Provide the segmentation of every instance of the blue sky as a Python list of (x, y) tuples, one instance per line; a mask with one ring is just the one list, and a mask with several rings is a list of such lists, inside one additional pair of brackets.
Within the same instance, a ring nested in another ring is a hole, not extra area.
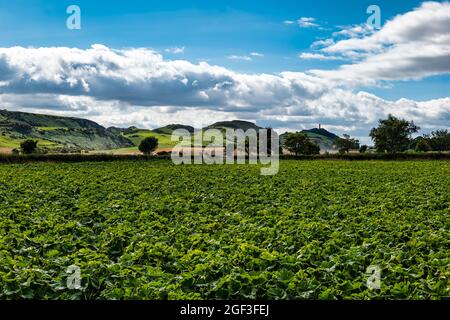
[[(0, 33), (0, 45), (5, 47), (18, 45), (23, 46), (64, 46), (86, 48), (93, 44), (98, 43), (115, 48), (134, 47), (148, 47), (162, 52), (169, 47), (185, 47), (183, 57), (165, 52), (165, 56), (170, 59), (182, 58), (194, 62), (203, 60), (243, 72), (261, 72), (302, 71), (318, 68), (334, 68), (338, 63), (334, 61), (311, 61), (298, 59), (298, 54), (309, 49), (310, 44), (318, 39), (325, 38), (342, 26), (364, 23), (368, 17), (366, 10), (369, 5), (378, 4), (382, 10), (382, 22), (417, 6), (422, 2), (416, 0), (400, 1), (346, 0), (340, 1), (328, 0), (306, 1), (266, 0), (262, 1), (242, 0), (213, 1), (209, 0), (152, 0), (148, 1), (138, 0), (117, 1), (99, 0), (20, 0), (8, 1), (0, 0), (0, 29), (4, 31)], [(414, 82), (396, 84), (394, 90), (377, 89), (373, 91), (384, 98), (397, 99), (406, 95), (410, 98), (422, 100), (440, 97), (443, 89), (450, 93), (450, 76), (443, 76), (420, 82), (424, 90), (417, 90), (418, 84)], [(82, 9), (82, 30), (69, 30), (64, 26), (67, 18), (66, 8), (74, 3)], [(282, 23), (287, 20), (295, 20), (301, 17), (314, 17), (327, 30), (320, 30), (316, 28), (296, 28)], [(264, 53), (264, 59), (252, 59), (251, 63), (246, 61), (226, 59), (231, 56), (245, 56), (252, 52)]]
[[(311, 66), (286, 62), (279, 58), (295, 56), (300, 51), (306, 49), (317, 38), (326, 36), (331, 32), (312, 29), (289, 28), (282, 22), (300, 17), (315, 17), (331, 28), (335, 26), (362, 23), (367, 19), (366, 9), (373, 1), (358, 0), (350, 1), (299, 1), (273, 0), (259, 1), (240, 0), (222, 1), (200, 0), (185, 1), (181, 0), (148, 1), (130, 0), (125, 1), (87, 0), (82, 1), (68, 0), (26, 0), (5, 1), (1, 0), (0, 5), (1, 16), (0, 29), (9, 31), (0, 33), (0, 41), (3, 46), (21, 45), (28, 46), (66, 46), (87, 47), (94, 43), (99, 43), (113, 47), (147, 47), (162, 49), (172, 46), (187, 46), (186, 59), (222, 59), (224, 54), (245, 54), (251, 51), (261, 51), (279, 60), (270, 64), (262, 63), (256, 66), (235, 66), (243, 68), (252, 68), (256, 71), (281, 71), (291, 64), (303, 69)], [(421, 1), (384, 1), (382, 7), (382, 19), (410, 10)], [(70, 31), (65, 28), (66, 8), (72, 4), (80, 6), (82, 13), (82, 31)]]
[[(328, 59), (302, 59), (298, 56), (303, 53), (325, 54), (311, 47), (315, 41), (333, 38), (333, 33), (348, 29), (352, 26), (363, 25), (368, 17), (366, 10), (370, 4), (380, 5), (382, 24), (421, 6), (422, 2), (414, 0), (402, 1), (345, 0), (341, 1), (324, 0), (306, 1), (267, 0), (263, 1), (237, 0), (220, 1), (204, 0), (125, 1), (87, 0), (20, 0), (8, 1), (0, 0), (0, 47), (9, 48), (15, 46), (28, 47), (64, 47), (88, 49), (94, 44), (100, 44), (113, 49), (146, 48), (154, 50), (161, 54), (165, 60), (185, 60), (197, 65), (202, 60), (213, 66), (220, 66), (239, 74), (279, 74), (283, 71), (307, 73), (311, 70), (338, 70), (340, 65), (352, 64), (359, 61), (338, 58)], [(352, 85), (352, 92), (364, 91), (384, 99), (395, 101), (402, 98), (423, 101), (448, 97), (450, 90), (450, 75), (446, 72), (434, 72), (424, 76), (403, 78), (380, 82), (376, 84)], [(68, 30), (66, 26), (66, 8), (70, 5), (78, 5), (81, 9), (82, 30)], [(313, 27), (303, 27), (298, 21), (302, 18), (312, 19)], [(173, 48), (183, 48), (182, 52), (173, 53)]]

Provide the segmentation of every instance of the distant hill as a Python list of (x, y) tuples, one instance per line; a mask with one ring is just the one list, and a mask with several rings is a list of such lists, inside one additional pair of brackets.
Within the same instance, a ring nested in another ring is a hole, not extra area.
[(84, 119), (67, 117), (54, 116), (20, 112), (15, 112), (4, 110), (0, 110), (0, 147), (4, 147), (17, 148), (24, 139), (34, 139), (39, 141), (38, 146), (49, 149), (90, 150), (101, 150), (122, 148), (133, 146), (133, 143), (123, 136), (106, 129), (100, 125), (93, 121)]
[[(322, 152), (328, 151), (329, 152), (334, 152), (338, 150), (335, 145), (336, 141), (339, 137), (339, 136), (322, 128), (314, 128), (307, 130), (300, 131), (305, 134), (315, 143), (320, 146)], [(285, 138), (288, 132), (280, 135), (280, 144), (283, 144)]]
[(191, 126), (178, 124), (171, 124), (166, 126), (152, 130), (153, 132), (161, 134), (172, 134), (174, 130), (182, 129), (186, 130), (191, 133), (195, 132), (195, 128)]
[(314, 134), (323, 136), (328, 138), (334, 141), (338, 139), (340, 137), (335, 134), (330, 132), (325, 129), (321, 128), (312, 128), (314, 129), (306, 130), (301, 131), (308, 134)]
[(32, 127), (54, 127), (76, 129), (104, 129), (102, 126), (90, 120), (78, 118), (66, 117), (38, 114), (29, 113), (21, 112), (16, 112), (5, 110), (0, 110), (0, 125), (6, 125), (14, 123), (16, 124), (20, 124)]
[(248, 121), (238, 120), (233, 120), (231, 121), (225, 121), (217, 122), (205, 128), (206, 129), (220, 129), (218, 130), (225, 129), (241, 129), (245, 131), (249, 129), (253, 129), (257, 130), (262, 128), (253, 123)]
[[(133, 127), (125, 128), (113, 127), (105, 128), (93, 121), (85, 119), (37, 114), (22, 112), (14, 112), (0, 109), (0, 150), (18, 148), (23, 140), (28, 139), (38, 140), (38, 146), (43, 149), (54, 150), (110, 150), (131, 151), (138, 152), (137, 147), (144, 138), (152, 136), (159, 140), (159, 148), (170, 148), (177, 144), (177, 141), (172, 141), (172, 133), (178, 129), (184, 129), (196, 135), (202, 133), (191, 126), (180, 124), (172, 124), (152, 130)], [(322, 128), (316, 128), (302, 131), (314, 142), (319, 145), (322, 151), (336, 151), (335, 143), (338, 136)], [(224, 130), (228, 129), (241, 129), (245, 131), (249, 129), (258, 130), (262, 128), (252, 122), (239, 120), (217, 122), (204, 128)], [(280, 143), (282, 144), (287, 133), (280, 135)]]

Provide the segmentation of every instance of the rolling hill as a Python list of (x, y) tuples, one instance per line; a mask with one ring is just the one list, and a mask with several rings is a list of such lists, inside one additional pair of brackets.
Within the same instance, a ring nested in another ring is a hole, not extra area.
[[(307, 130), (302, 130), (301, 132), (307, 135), (309, 138), (311, 140), (319, 146), (322, 152), (337, 152), (337, 149), (335, 145), (336, 141), (339, 137), (333, 133), (326, 130), (322, 128), (315, 128)], [(282, 144), (288, 132), (280, 135), (280, 144)]]
[(251, 122), (240, 120), (234, 120), (230, 121), (225, 121), (217, 122), (213, 124), (206, 127), (205, 129), (217, 129), (221, 130), (226, 129), (241, 129), (245, 131), (249, 129), (253, 129), (257, 130), (262, 129), (262, 128)]
[(15, 112), (4, 110), (0, 110), (0, 148), (18, 148), (23, 140), (28, 139), (33, 139), (38, 140), (38, 144), (40, 148), (54, 150), (84, 150), (115, 149), (133, 146), (133, 143), (122, 135), (113, 132), (92, 121), (84, 119), (76, 118), (54, 116), (20, 112)]
[(171, 124), (166, 126), (152, 130), (154, 132), (160, 134), (172, 134), (173, 132), (173, 131), (181, 129), (183, 130), (187, 130), (188, 132), (193, 133), (195, 130), (195, 128), (191, 126), (179, 124)]
[[(184, 129), (196, 136), (202, 134), (202, 130), (196, 129), (192, 126), (180, 124), (172, 124), (152, 130), (134, 127), (124, 128), (112, 127), (106, 128), (90, 120), (78, 118), (54, 116), (21, 112), (14, 112), (0, 109), (0, 152), (20, 147), (20, 143), (26, 139), (33, 139), (38, 141), (39, 148), (53, 152), (89, 150), (100, 152), (125, 153), (138, 153), (138, 146), (144, 138), (152, 136), (159, 140), (159, 150), (170, 149), (179, 143), (172, 140), (172, 133), (178, 129)], [(338, 136), (322, 128), (316, 128), (302, 131), (314, 142), (319, 145), (322, 151), (336, 151), (335, 142)], [(202, 129), (217, 129), (223, 131), (229, 128), (246, 130), (251, 129), (258, 130), (262, 128), (252, 122), (239, 120), (221, 121), (212, 124)], [(286, 133), (280, 135), (280, 142), (282, 145)], [(203, 146), (208, 145), (208, 141), (203, 141)]]
[(133, 147), (129, 148), (128, 147), (128, 151), (138, 151), (138, 147), (141, 141), (147, 137), (154, 137), (158, 139), (158, 148), (163, 149), (171, 148), (177, 144), (177, 142), (171, 140), (171, 132), (167, 131), (165, 133), (161, 133), (162, 131), (155, 132), (154, 130), (145, 129), (141, 129), (134, 127), (123, 130), (123, 136), (129, 140), (133, 143)]
[[(188, 125), (178, 124), (169, 124), (169, 125), (152, 130), (146, 129), (140, 129), (135, 127), (131, 127), (126, 129), (118, 128), (108, 128), (108, 130), (121, 134), (134, 143), (134, 147), (113, 151), (122, 153), (137, 152), (138, 148), (137, 147), (144, 138), (152, 136), (158, 139), (158, 149), (170, 149), (179, 143), (176, 141), (172, 141), (172, 133), (178, 129), (185, 129), (196, 137), (202, 134), (202, 130), (193, 127)], [(226, 130), (227, 128), (248, 130), (249, 128), (257, 129), (261, 128), (251, 122), (238, 120), (234, 120), (230, 121), (217, 122), (204, 128), (203, 130), (210, 129)], [(208, 141), (203, 141), (202, 145), (205, 146), (209, 145)]]

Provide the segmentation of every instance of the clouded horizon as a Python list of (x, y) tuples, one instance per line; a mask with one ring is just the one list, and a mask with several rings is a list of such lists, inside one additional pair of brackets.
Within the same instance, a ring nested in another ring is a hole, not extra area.
[[(292, 42), (284, 51), (268, 42), (265, 46), (259, 42), (239, 45), (240, 31), (234, 30), (237, 46), (225, 39), (219, 55), (215, 49), (207, 50), (207, 39), (200, 44), (186, 38), (178, 44), (163, 46), (168, 43), (140, 46), (135, 38), (127, 45), (113, 46), (105, 36), (88, 37), (89, 23), (81, 25), (86, 45), (51, 44), (30, 45), (25, 38), (13, 45), (5, 46), (9, 41), (0, 36), (0, 108), (4, 109), (72, 116), (87, 118), (106, 126), (135, 126), (154, 128), (171, 123), (191, 124), (198, 127), (217, 121), (239, 119), (253, 121), (262, 126), (271, 126), (281, 131), (316, 127), (318, 123), (337, 134), (348, 133), (368, 143), (367, 134), (379, 119), (391, 114), (415, 121), (422, 129), (421, 133), (450, 127), (450, 2), (422, 2), (384, 19), (380, 30), (369, 28), (365, 22), (366, 11), (360, 12), (360, 18), (337, 25), (318, 15), (289, 16), (280, 11), (277, 21), (266, 21), (277, 33), (300, 34), (306, 39), (297, 50)], [(244, 23), (256, 28), (264, 22), (264, 12)], [(0, 17), (6, 14), (6, 4), (0, 3)], [(379, 6), (384, 13), (383, 5), (389, 8), (389, 1), (382, 1)], [(81, 3), (82, 19), (89, 11)], [(231, 20), (244, 15), (234, 10)], [(202, 48), (201, 58), (190, 52), (197, 52)], [(154, 31), (144, 29), (141, 37)], [(70, 31), (73, 43), (77, 31)], [(200, 28), (194, 32), (204, 37)], [(336, 14), (345, 15), (345, 10)]]

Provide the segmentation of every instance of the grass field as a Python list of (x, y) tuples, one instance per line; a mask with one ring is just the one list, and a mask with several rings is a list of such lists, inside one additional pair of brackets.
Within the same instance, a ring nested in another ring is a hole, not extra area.
[[(149, 137), (154, 137), (158, 139), (158, 149), (161, 149), (165, 151), (174, 147), (180, 144), (180, 141), (172, 141), (172, 134), (164, 134), (156, 133), (152, 131), (148, 130), (142, 130), (142, 129), (132, 134), (126, 134), (125, 137), (132, 141), (135, 147), (114, 150), (110, 150), (110, 153), (114, 153), (119, 154), (123, 153), (136, 152), (138, 151), (138, 147), (140, 143), (144, 138)], [(199, 136), (203, 133), (197, 132), (193, 134), (194, 139), (202, 139), (202, 146), (207, 146), (210, 142), (210, 141)]]
[[(257, 298), (280, 299), (354, 299), (359, 298), (416, 299), (449, 297), (450, 263), (450, 161), (291, 161), (285, 160), (280, 163), (280, 172), (274, 176), (260, 176), (258, 167), (249, 165), (175, 166), (167, 161), (132, 161), (96, 163), (48, 163), (0, 165), (0, 298), (79, 298), (168, 299)], [(81, 271), (82, 290), (68, 289), (66, 269), (71, 265), (77, 265)], [(370, 289), (366, 286), (368, 266), (378, 266), (381, 270), (381, 289)]]
[(132, 141), (137, 147), (143, 139), (147, 137), (154, 137), (158, 139), (158, 146), (161, 148), (167, 148), (175, 146), (178, 142), (172, 142), (171, 139), (171, 135), (161, 134), (155, 133), (149, 130), (138, 130), (138, 131), (132, 134), (125, 135), (128, 139)]
[[(0, 148), (10, 148), (8, 149), (20, 148), (20, 143), (27, 139), (14, 139), (9, 136), (4, 136), (0, 135)], [(41, 139), (32, 139), (38, 141), (39, 148), (40, 147), (44, 147), (51, 148), (60, 146), (59, 144), (47, 140)]]

